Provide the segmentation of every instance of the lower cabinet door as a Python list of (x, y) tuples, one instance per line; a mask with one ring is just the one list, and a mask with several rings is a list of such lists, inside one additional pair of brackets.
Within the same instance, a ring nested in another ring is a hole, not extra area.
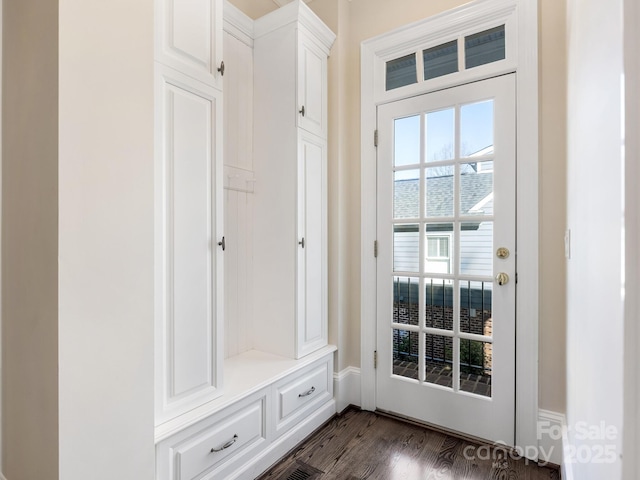
[(216, 414), (160, 443), (157, 448), (158, 462), (157, 479), (162, 480), (196, 480), (202, 478), (226, 478), (227, 473), (238, 467), (234, 464), (248, 453), (252, 455), (266, 446), (267, 439), (265, 414), (266, 404), (266, 395), (248, 403), (243, 401), (239, 409), (235, 406)]
[(297, 333), (297, 358), (301, 358), (327, 345), (328, 340), (327, 311), (327, 193), (326, 141), (301, 131), (298, 148), (298, 208), (297, 217), (298, 239), (297, 270), (297, 295), (296, 299), (297, 311), (296, 329)]

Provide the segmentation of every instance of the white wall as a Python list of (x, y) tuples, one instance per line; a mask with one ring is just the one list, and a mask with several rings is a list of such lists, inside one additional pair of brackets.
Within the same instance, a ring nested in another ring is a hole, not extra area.
[[(153, 171), (153, 21), (154, 17), (153, 0), (59, 0), (59, 277), (59, 478), (66, 480), (145, 480), (154, 478), (154, 454), (153, 381), (154, 377), (153, 280)], [(23, 478), (53, 478), (46, 474), (39, 477), (8, 477), (12, 480)]]
[[(569, 453), (576, 448), (577, 463), (571, 465), (576, 479), (585, 480), (618, 479), (622, 473), (620, 460), (623, 422), (623, 339), (622, 264), (623, 206), (622, 101), (621, 76), (623, 71), (622, 0), (569, 0), (568, 7), (568, 208), (567, 223), (571, 233), (571, 258), (567, 264), (567, 421), (569, 429)], [(617, 432), (606, 438), (586, 439), (579, 429), (581, 421), (587, 427), (609, 426)], [(612, 451), (611, 462), (599, 463), (592, 461), (602, 447), (606, 450), (605, 459), (609, 461), (607, 447)]]

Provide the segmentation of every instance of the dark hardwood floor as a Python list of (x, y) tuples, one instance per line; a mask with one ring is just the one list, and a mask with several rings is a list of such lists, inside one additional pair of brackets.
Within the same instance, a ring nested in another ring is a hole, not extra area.
[(262, 476), (259, 480), (345, 480), (366, 479), (389, 480), (438, 480), (442, 479), (469, 480), (494, 479), (523, 480), (560, 479), (560, 474), (556, 468), (544, 467), (500, 449), (491, 450), (486, 447), (420, 426), (383, 415), (350, 408), (341, 415), (334, 418)]

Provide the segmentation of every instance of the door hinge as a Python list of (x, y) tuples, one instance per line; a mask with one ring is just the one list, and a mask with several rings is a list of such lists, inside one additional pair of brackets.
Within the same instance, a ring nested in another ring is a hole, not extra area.
[(377, 147), (378, 147), (378, 132), (377, 128), (374, 132), (374, 146)]
[(377, 369), (378, 355), (377, 349), (375, 352), (374, 350), (374, 369)]
[(378, 243), (376, 239), (374, 242), (374, 257), (377, 258), (378, 256)]

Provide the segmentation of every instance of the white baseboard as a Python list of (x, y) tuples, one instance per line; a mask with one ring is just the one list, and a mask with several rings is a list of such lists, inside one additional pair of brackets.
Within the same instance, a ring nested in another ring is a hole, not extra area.
[(566, 424), (566, 420), (565, 415), (556, 412), (540, 409), (538, 415), (538, 426), (537, 430), (538, 444), (538, 459), (540, 463), (551, 463), (559, 466), (563, 464), (563, 440), (562, 435), (565, 430)]
[(361, 392), (360, 369), (355, 367), (350, 366), (341, 371), (334, 374), (334, 397), (336, 400), (338, 413), (342, 412), (349, 405), (361, 406)]

